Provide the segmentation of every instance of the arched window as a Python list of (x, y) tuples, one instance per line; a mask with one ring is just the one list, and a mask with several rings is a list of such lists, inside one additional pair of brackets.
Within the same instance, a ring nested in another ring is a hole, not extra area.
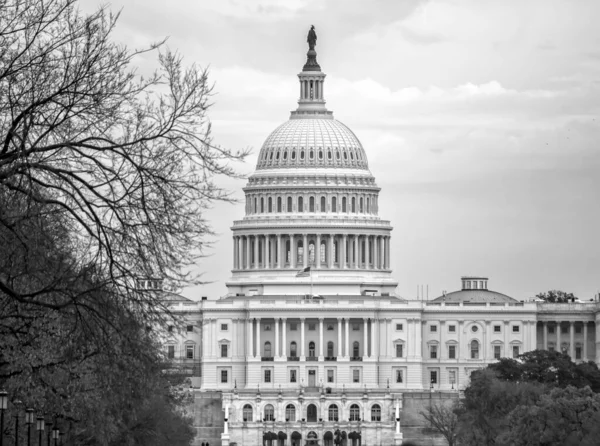
[(258, 213), (257, 203), (257, 199), (255, 196), (254, 201), (253, 213)]
[(311, 341), (309, 344), (309, 356), (311, 357), (315, 357), (315, 343)]
[(360, 197), (359, 202), (359, 212), (362, 213), (364, 212), (363, 203), (363, 197)]
[(273, 212), (272, 207), (272, 197), (269, 197), (268, 200), (268, 211), (269, 213)]
[(332, 204), (331, 211), (333, 212), (337, 212), (337, 201), (336, 197), (332, 197)]
[(334, 355), (334, 343), (331, 341), (330, 340), (327, 344), (327, 356), (329, 357), (333, 357)]
[(287, 212), (291, 213), (293, 209), (292, 202), (292, 197), (288, 197), (287, 200)]
[(328, 150), (328, 160), (332, 160), (332, 154), (331, 150)]
[(286, 405), (285, 413), (286, 421), (290, 421), (292, 422), (296, 421), (296, 413), (295, 406), (291, 404)]
[(318, 153), (319, 160), (322, 160), (323, 158), (323, 151), (321, 150), (319, 150), (319, 155)]
[(296, 150), (293, 150), (291, 154), (291, 159), (294, 160), (296, 159)]
[(321, 198), (320, 208), (320, 212), (325, 212), (327, 211), (326, 206), (326, 199), (323, 195)]
[(297, 343), (294, 341), (292, 341), (290, 345), (290, 356), (293, 357), (297, 357)]
[(356, 212), (356, 201), (355, 197), (352, 197), (351, 202), (351, 212), (354, 213)]
[(274, 408), (271, 404), (267, 404), (264, 409), (264, 420), (267, 421), (274, 421)]
[(324, 242), (321, 243), (320, 252), (320, 259), (321, 263), (324, 263), (326, 260), (326, 246)]
[(366, 199), (366, 212), (369, 213), (370, 213), (370, 199), (368, 196)]
[(261, 197), (260, 202), (260, 212), (263, 213), (264, 213), (264, 199), (265, 198)]
[(283, 198), (279, 197), (277, 199), (277, 212), (282, 212), (282, 199)]
[(347, 160), (348, 156), (346, 151), (343, 152), (344, 158), (344, 160)]
[(470, 345), (471, 355), (471, 359), (479, 359), (479, 343), (477, 340), (473, 340)]
[(339, 150), (336, 150), (336, 156), (337, 160), (340, 160), (340, 155)]
[(380, 405), (376, 404), (374, 404), (371, 409), (371, 421), (381, 421), (381, 409)]
[(342, 212), (347, 212), (347, 200), (345, 196), (343, 197), (342, 198)]
[(272, 355), (271, 347), (271, 343), (268, 341), (264, 343), (264, 357), (271, 357)]
[(358, 357), (360, 356), (359, 351), (359, 343), (358, 341), (354, 341), (353, 344), (353, 357)]
[(310, 198), (309, 196), (309, 212), (315, 212), (315, 199), (312, 195)]
[(300, 159), (303, 160), (304, 160), (305, 156), (305, 153), (303, 148), (300, 153)]
[(287, 240), (285, 243), (285, 262), (289, 264), (291, 261), (291, 245), (290, 240)]
[(298, 197), (298, 212), (303, 212), (303, 197)]
[(287, 160), (287, 151), (284, 151), (283, 154), (283, 159), (286, 160)]
[(352, 404), (350, 408), (350, 421), (360, 421), (360, 409), (358, 405), (356, 404)]
[(309, 257), (308, 259), (310, 264), (315, 264), (315, 247), (314, 243), (310, 243), (309, 246)]
[(339, 421), (339, 413), (337, 405), (333, 404), (329, 406), (328, 411), (328, 420), (331, 421)]
[(309, 153), (309, 159), (312, 159), (310, 160), (314, 159), (314, 151), (312, 148)]
[(243, 406), (243, 421), (249, 421), (249, 422), (253, 421), (253, 411), (251, 405), (247, 404)]
[(276, 155), (276, 160), (279, 160), (280, 158), (280, 152), (278, 149)]

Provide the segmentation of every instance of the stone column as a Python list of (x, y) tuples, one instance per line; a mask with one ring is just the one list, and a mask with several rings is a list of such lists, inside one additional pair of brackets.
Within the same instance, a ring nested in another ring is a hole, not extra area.
[(247, 319), (248, 335), (248, 352), (247, 356), (250, 357), (254, 357), (254, 353), (253, 332), (253, 320), (254, 319), (251, 318)]
[(279, 318), (275, 317), (275, 352), (274, 357), (279, 357), (280, 355), (279, 342)]
[(287, 359), (287, 344), (286, 335), (287, 329), (286, 324), (287, 320), (286, 318), (282, 318), (282, 356)]
[(343, 233), (342, 237), (340, 253), (341, 257), (340, 256), (341, 264), (341, 268), (344, 269), (348, 266), (346, 265), (347, 249), (347, 235)]
[(510, 328), (509, 321), (504, 320), (504, 325), (504, 357), (510, 357), (510, 331), (509, 333)]
[(537, 321), (533, 320), (534, 321), (529, 321), (530, 323), (530, 346), (529, 351), (531, 351), (537, 349)]
[(543, 337), (543, 348), (544, 350), (548, 350), (548, 322), (546, 321), (542, 321)]
[(349, 318), (345, 318), (345, 352), (344, 352), (346, 357), (350, 357), (349, 344), (349, 328), (350, 320)]
[(377, 319), (372, 319), (371, 322), (371, 356), (377, 358), (379, 351), (378, 353), (379, 339), (379, 322), (381, 322)]
[(562, 322), (558, 321), (556, 323), (556, 351), (561, 352), (562, 354), (561, 345), (561, 323)]
[(238, 247), (239, 269), (243, 269), (245, 268), (244, 264), (243, 247), (243, 238), (242, 236), (238, 236)]
[(341, 357), (343, 356), (342, 347), (342, 318), (338, 317), (337, 319), (338, 323), (338, 333), (337, 352), (337, 356)]
[(358, 249), (359, 237), (358, 235), (354, 235), (353, 240), (353, 268), (358, 270), (359, 266)]
[(323, 340), (324, 336), (323, 335), (323, 318), (319, 318), (319, 357), (323, 357), (324, 356), (323, 349)]
[[(464, 321), (459, 321), (458, 328), (458, 347), (457, 358), (461, 360), (464, 356), (464, 349), (462, 344), (463, 340), (463, 331)], [(505, 322), (505, 327), (507, 327), (509, 322), (505, 321)], [(506, 339), (508, 339), (508, 335), (506, 334)], [(505, 334), (506, 332), (507, 333), (506, 329), (505, 330)]]
[(386, 269), (390, 269), (391, 267), (391, 256), (390, 245), (391, 247), (390, 240), (390, 236), (387, 236), (386, 239), (386, 249), (385, 247), (386, 253)]
[(262, 265), (263, 269), (267, 269), (268, 267), (268, 248), (267, 250), (268, 235), (265, 235), (261, 238), (263, 238), (262, 255), (262, 261), (263, 261)]
[(315, 264), (317, 269), (321, 269), (321, 235), (317, 233), (316, 238), (315, 257)]
[(328, 237), (329, 243), (328, 256), (327, 254), (328, 268), (332, 270), (334, 263), (334, 236), (335, 235), (331, 234)]
[(570, 321), (569, 324), (570, 333), (570, 338), (569, 343), (570, 341), (570, 352), (571, 360), (574, 361), (575, 359), (575, 341), (574, 339), (575, 335), (574, 331), (575, 329), (574, 325), (574, 321)]
[(301, 346), (300, 352), (301, 360), (304, 360), (305, 356), (305, 318), (300, 318), (301, 324)]
[(233, 243), (233, 270), (238, 269), (238, 265), (237, 250), (237, 237), (235, 236), (232, 237)]
[(251, 236), (247, 235), (245, 236), (246, 240), (246, 262), (245, 269), (251, 269), (251, 242), (250, 237)]
[(584, 362), (588, 362), (588, 350), (587, 352), (588, 346), (588, 322), (584, 320), (583, 325), (583, 345), (582, 358)]
[(363, 318), (364, 326), (364, 330), (363, 353), (363, 357), (369, 357), (368, 333), (368, 318)]
[(256, 318), (256, 356), (260, 359), (262, 355), (261, 340), (261, 320), (260, 318)]
[(254, 238), (254, 260), (253, 267), (254, 269), (258, 269), (259, 265), (259, 239), (257, 235), (255, 235)]
[(375, 235), (374, 237), (373, 235), (373, 268), (375, 269), (379, 269), (379, 237)]
[(366, 234), (365, 239), (365, 269), (371, 269), (372, 253), (372, 236)]
[(290, 240), (290, 265), (292, 269), (296, 269), (297, 251), (296, 253), (295, 242), (295, 238), (294, 234), (289, 234)]
[(307, 234), (303, 234), (303, 268), (307, 268), (308, 264), (308, 239)]
[(282, 251), (282, 238), (281, 234), (277, 234), (277, 257), (276, 255), (277, 261), (277, 268), (280, 269), (282, 268), (282, 256), (283, 258)]

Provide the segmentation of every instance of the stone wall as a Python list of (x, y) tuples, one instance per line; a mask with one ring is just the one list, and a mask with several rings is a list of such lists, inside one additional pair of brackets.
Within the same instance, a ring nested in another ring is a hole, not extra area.
[(212, 446), (221, 446), (221, 435), (224, 429), (224, 413), (222, 409), (222, 397), (221, 392), (202, 391), (196, 390), (194, 396), (194, 403), (188, 407), (188, 412), (192, 415), (194, 420), (193, 424), (196, 431), (196, 437), (191, 446), (201, 446), (202, 444)]

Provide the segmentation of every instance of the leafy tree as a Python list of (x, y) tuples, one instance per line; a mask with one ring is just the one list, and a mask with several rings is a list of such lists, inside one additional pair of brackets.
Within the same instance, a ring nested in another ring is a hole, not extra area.
[(487, 369), (486, 370), (476, 371), (471, 374), (471, 383), (465, 390), (465, 397), (461, 402), (461, 406), (457, 412), (459, 417), (458, 425), (460, 444), (477, 446), (503, 444), (497, 440), (500, 435), (510, 428), (508, 417), (512, 410), (521, 405), (531, 405), (545, 392), (545, 387), (538, 383), (524, 383), (516, 384), (498, 379), (494, 371)]
[(458, 406), (456, 402), (452, 405), (436, 404), (427, 407), (425, 411), (419, 412), (423, 417), (432, 427), (436, 431), (442, 435), (447, 441), (449, 446), (453, 446), (457, 444), (458, 434), (458, 417), (456, 413)]
[(550, 290), (550, 291), (537, 294), (535, 297), (544, 301), (554, 303), (566, 303), (576, 298), (573, 293), (569, 293), (559, 290)]
[(581, 388), (589, 385), (594, 392), (600, 391), (600, 371), (593, 361), (575, 364), (568, 355), (556, 351), (534, 350), (518, 356), (519, 361), (509, 358), (502, 358), (497, 362), (489, 365), (488, 368), (496, 372), (498, 378), (509, 381), (516, 382), (522, 381), (537, 382), (552, 386), (563, 387), (572, 386)]
[(533, 445), (546, 446), (556, 445), (573, 446), (590, 446), (597, 445), (600, 432), (600, 395), (594, 393), (588, 388), (578, 389), (570, 386), (564, 389), (554, 389), (548, 394), (543, 395), (535, 405), (522, 405), (514, 409), (508, 416), (510, 428), (503, 436), (502, 440), (507, 444), (518, 446), (529, 446)]

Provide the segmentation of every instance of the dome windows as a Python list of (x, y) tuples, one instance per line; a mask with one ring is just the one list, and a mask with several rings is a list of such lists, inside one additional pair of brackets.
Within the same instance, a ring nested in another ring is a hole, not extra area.
[(302, 148), (300, 152), (300, 160), (304, 160), (305, 158), (305, 152), (303, 148)]
[(278, 149), (276, 155), (276, 160), (279, 160), (280, 158), (280, 152)]
[(350, 156), (351, 160), (354, 160), (354, 155), (353, 151), (350, 151)]
[(283, 154), (283, 160), (287, 160), (287, 151), (284, 151)]
[(328, 160), (332, 160), (332, 153), (330, 148), (328, 151)]
[(341, 157), (340, 154), (339, 150), (336, 150), (336, 159), (339, 160), (340, 160)]
[(346, 151), (343, 152), (344, 160), (347, 160), (348, 159), (348, 155)]
[(322, 160), (323, 158), (323, 151), (324, 150), (320, 149), (318, 154), (319, 160)]
[(312, 149), (310, 149), (309, 155), (309, 159), (312, 160), (314, 159), (314, 150)]
[(293, 150), (291, 154), (291, 159), (294, 160), (296, 159), (296, 150)]

